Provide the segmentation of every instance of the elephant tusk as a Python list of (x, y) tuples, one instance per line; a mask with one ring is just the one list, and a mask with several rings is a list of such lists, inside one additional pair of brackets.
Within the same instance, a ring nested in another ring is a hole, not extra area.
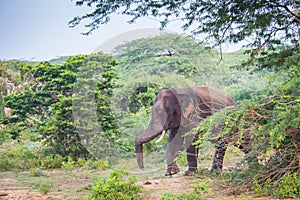
[(159, 139), (156, 141), (155, 142), (155, 143), (159, 143), (163, 138), (166, 133), (166, 130), (163, 130), (161, 135)]

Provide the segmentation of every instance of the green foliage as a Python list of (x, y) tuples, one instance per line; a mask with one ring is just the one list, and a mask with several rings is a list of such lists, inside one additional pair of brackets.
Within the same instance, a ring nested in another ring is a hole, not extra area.
[(87, 23), (86, 26), (89, 30), (84, 34), (89, 34), (100, 26), (109, 22), (112, 14), (120, 13), (131, 17), (131, 23), (140, 18), (147, 16), (151, 16), (159, 20), (162, 28), (166, 27), (169, 22), (180, 17), (183, 24), (182, 29), (186, 30), (190, 28), (193, 34), (205, 34), (208, 38), (212, 38), (217, 45), (226, 42), (235, 43), (250, 38), (252, 45), (258, 48), (274, 46), (281, 43), (290, 44), (299, 42), (299, 22), (300, 18), (298, 12), (299, 2), (286, 0), (276, 1), (241, 1), (237, 0), (227, 1), (219, 1), (215, 0), (211, 1), (204, 0), (155, 2), (139, 1), (129, 1), (120, 3), (119, 1), (103, 1), (101, 2), (85, 0), (77, 0), (76, 5), (80, 6), (85, 5), (97, 8), (93, 11), (82, 16), (76, 17), (69, 23), (70, 27), (76, 26), (83, 21)]
[(42, 183), (44, 184), (40, 184), (39, 187), (39, 192), (44, 195), (48, 194), (50, 190), (54, 187), (50, 184)]
[[(22, 73), (31, 73), (34, 79), (32, 80), (30, 85), (20, 92), (5, 97), (4, 101), (4, 105), (12, 109), (14, 117), (6, 118), (2, 118), (1, 122), (8, 125), (5, 130), (16, 138), (25, 130), (29, 132), (38, 132), (41, 137), (36, 139), (43, 139), (43, 145), (53, 148), (49, 154), (59, 154), (65, 157), (71, 156), (75, 160), (81, 157), (86, 159), (91, 155), (81, 141), (79, 131), (84, 132), (83, 139), (88, 134), (89, 124), (96, 126), (100, 123), (101, 129), (93, 133), (107, 139), (106, 143), (114, 143), (119, 135), (117, 126), (114, 121), (115, 117), (111, 107), (112, 90), (116, 87), (115, 81), (117, 77), (114, 66), (117, 64), (112, 57), (101, 54), (84, 55), (69, 57), (65, 63), (60, 65), (53, 64), (49, 62), (43, 62), (36, 65), (24, 65), (20, 68)], [(90, 96), (85, 96), (86, 93), (76, 93), (76, 84), (83, 86), (84, 83), (94, 84), (94, 87), (87, 91)], [(84, 110), (88, 106), (83, 100), (87, 100), (88, 104), (93, 106), (97, 115), (93, 118), (83, 118), (82, 115), (88, 114), (90, 110)], [(78, 128), (78, 119), (82, 119), (83, 121)], [(94, 75), (93, 83), (88, 79)], [(81, 109), (79, 112), (75, 113), (77, 109)], [(74, 120), (74, 116), (79, 118)], [(17, 128), (15, 131), (13, 127)]]
[[(74, 89), (73, 98), (73, 115), (76, 116), (75, 123), (82, 140), (81, 142), (87, 146), (90, 152), (93, 152), (95, 157), (102, 158), (114, 154), (121, 149), (126, 151), (131, 148), (121, 140), (118, 139), (121, 135), (118, 129), (118, 125), (115, 120), (115, 114), (113, 111), (113, 105), (111, 101), (113, 93), (113, 89), (117, 86), (116, 81), (118, 78), (115, 67), (116, 62), (112, 57), (101, 55), (103, 56), (92, 55), (85, 61), (84, 65), (80, 67), (80, 75), (77, 79)], [(119, 147), (121, 148), (114, 148)]]
[(28, 141), (20, 143), (12, 142), (11, 144), (5, 143), (1, 146), (4, 150), (0, 153), (0, 171), (18, 171), (29, 170), (33, 176), (36, 172), (35, 170), (39, 171), (41, 169), (49, 169), (60, 168), (65, 160), (61, 155), (57, 154), (54, 155), (49, 153), (46, 148), (41, 147), (40, 143), (35, 143)]
[(273, 183), (272, 183), (271, 179), (267, 179), (263, 184), (259, 184), (258, 181), (254, 181), (252, 188), (256, 193), (257, 196), (266, 196), (271, 195), (276, 197), (277, 198), (299, 198), (300, 196), (300, 175), (297, 173), (286, 173), (282, 178)]
[(150, 38), (146, 38), (135, 40), (129, 43), (116, 47), (114, 54), (119, 61), (118, 71), (122, 74), (122, 78), (139, 78), (142, 72), (149, 75), (163, 77), (173, 75), (181, 75), (187, 78), (198, 78), (204, 79), (214, 71), (215, 66), (219, 59), (214, 55), (216, 52), (208, 47), (203, 43), (196, 40), (197, 39), (171, 34), (162, 35)]
[(154, 101), (153, 101), (155, 98), (157, 93), (160, 88), (161, 87), (157, 84), (145, 83), (137, 83), (131, 94), (130, 93), (128, 97), (129, 99), (128, 107), (130, 112), (134, 113), (138, 112), (141, 107), (149, 108), (153, 105)]
[(197, 197), (194, 193), (185, 193), (183, 192), (179, 195), (173, 194), (170, 192), (163, 192), (160, 198), (160, 200), (204, 200), (207, 198), (201, 198)]
[(193, 192), (189, 193), (182, 192), (181, 194), (177, 195), (173, 194), (169, 192), (164, 192), (161, 197), (160, 200), (206, 200), (207, 198), (202, 196), (206, 195), (204, 194), (208, 194), (212, 191), (211, 190), (207, 188), (208, 184), (208, 182), (203, 183), (198, 180), (197, 179), (197, 183), (192, 185), (192, 187), (194, 190)]
[(76, 162), (74, 161), (69, 157), (67, 161), (62, 163), (62, 168), (66, 171), (71, 171), (75, 169), (75, 166)]
[(109, 163), (108, 159), (102, 160), (92, 160), (90, 159), (88, 160), (82, 165), (84, 169), (92, 170), (90, 169), (99, 170), (103, 170), (108, 169), (109, 165)]
[(72, 158), (69, 157), (67, 161), (63, 162), (62, 163), (62, 168), (67, 171), (71, 171), (79, 167), (81, 167), (87, 170), (103, 170), (108, 169), (109, 165), (109, 163), (108, 159), (103, 160), (95, 159), (91, 159), (85, 160), (81, 158), (80, 157), (77, 161), (73, 161)]
[(273, 193), (276, 198), (288, 198), (290, 197), (295, 198), (299, 198), (300, 196), (300, 177), (299, 173), (287, 173), (282, 177), (283, 178), (275, 183), (275, 188), (277, 188), (277, 190), (273, 190)]
[[(300, 170), (299, 162), (300, 132), (300, 101), (299, 68), (300, 64), (299, 59), (299, 53), (291, 55), (287, 53), (287, 57), (282, 57), (282, 62), (280, 63), (274, 60), (273, 54), (269, 54), (270, 64), (276, 71), (270, 80), (270, 85), (243, 102), (240, 106), (233, 109), (226, 109), (203, 121), (197, 129), (205, 133), (208, 138), (212, 138), (211, 134), (216, 126), (220, 125), (224, 125), (224, 129), (216, 136), (214, 134), (213, 138), (221, 137), (226, 143), (241, 146), (251, 151), (245, 158), (248, 168), (237, 169), (230, 173), (230, 181), (239, 184), (243, 184), (243, 188), (252, 187), (261, 195), (272, 195), (278, 197), (289, 196), (294, 197), (295, 193), (293, 193), (295, 186), (294, 184), (284, 185), (284, 180), (291, 178), (291, 174), (299, 174)], [(268, 58), (264, 57), (262, 60), (258, 60), (257, 66), (266, 64)], [(285, 194), (281, 189), (283, 186), (287, 192)], [(202, 144), (202, 139), (197, 143)], [(293, 176), (296, 181), (298, 177)], [(255, 179), (255, 184), (251, 181)], [(271, 190), (277, 192), (270, 192)]]
[(0, 156), (0, 171), (11, 171), (9, 170), (15, 171), (26, 170), (39, 166), (39, 162), (40, 162), (39, 158), (40, 152), (38, 148), (35, 148), (35, 144), (32, 143), (25, 145), (15, 143), (13, 146), (6, 147), (1, 153)]
[(117, 200), (127, 200), (131, 199), (132, 200), (139, 199), (139, 195), (141, 191), (141, 186), (139, 186), (135, 185), (135, 178), (128, 173), (123, 171), (119, 171), (115, 170), (117, 171), (112, 171), (108, 179), (104, 179), (99, 181), (95, 183), (95, 185), (91, 188), (92, 192), (91, 196), (87, 199), (94, 200), (100, 200), (104, 199)]
[(45, 176), (44, 175), (44, 174), (41, 169), (42, 168), (36, 167), (34, 167), (29, 170), (29, 174), (35, 177)]
[[(62, 167), (66, 170), (72, 170), (77, 167), (101, 170), (109, 168), (108, 158), (114, 155), (127, 158), (134, 156), (133, 145), (135, 137), (147, 127), (151, 116), (150, 110), (156, 94), (160, 88), (205, 85), (224, 91), (238, 103), (238, 107), (225, 109), (204, 120), (196, 130), (202, 133), (196, 144), (206, 150), (205, 141), (222, 137), (228, 145), (238, 145), (251, 150), (237, 168), (222, 173), (230, 185), (238, 185), (240, 189), (251, 189), (256, 191), (257, 195), (272, 195), (278, 198), (299, 197), (299, 189), (300, 105), (300, 67), (299, 45), (293, 45), (266, 49), (262, 52), (250, 51), (250, 57), (239, 52), (222, 55), (223, 61), (218, 64), (219, 55), (205, 44), (194, 39), (175, 35), (164, 35), (157, 37), (137, 40), (118, 47), (115, 51), (119, 66), (114, 58), (101, 54), (85, 55), (70, 57), (60, 65), (49, 62), (38, 63), (10, 62), (0, 62), (0, 88), (1, 96), (0, 119), (1, 123), (0, 132), (1, 153), (0, 158), (0, 171), (15, 170), (29, 170), (33, 176), (40, 176), (40, 169), (45, 169)], [(92, 190), (93, 194), (90, 198), (101, 199), (103, 195), (115, 195), (112, 199), (129, 191), (137, 195), (140, 190), (134, 187), (134, 183), (127, 173), (114, 172), (110, 178), (95, 184)], [(207, 191), (207, 183), (194, 186), (194, 193), (175, 195), (168, 193), (163, 194), (164, 199), (198, 199)], [(246, 2), (235, 5), (231, 8), (229, 3), (217, 13), (225, 18), (215, 20), (213, 26), (228, 18), (228, 13), (221, 11), (229, 8), (229, 14), (233, 9), (249, 3), (251, 9), (252, 3)], [(160, 145), (149, 143), (145, 147), (145, 152), (156, 151), (165, 151), (165, 139)], [(11, 81), (17, 87), (26, 82), (31, 83), (26, 85), (18, 92), (8, 95), (7, 88)], [(231, 39), (225, 34), (221, 40), (237, 41), (244, 36), (236, 32)], [(12, 108), (12, 117), (5, 117), (3, 110), (4, 106)], [(268, 24), (268, 19), (264, 25), (260, 22), (247, 33)], [(248, 58), (251, 59), (241, 67), (235, 67)], [(90, 152), (100, 159), (90, 159)], [(277, 43), (272, 36), (270, 46)], [(179, 160), (182, 164), (185, 158), (183, 153)], [(222, 30), (222, 23), (219, 28), (211, 31)], [(117, 71), (121, 78), (117, 84), (118, 76)], [(273, 9), (259, 8), (265, 11)], [(214, 4), (222, 5), (223, 1)], [(211, 8), (214, 13), (217, 7)], [(222, 132), (217, 131), (223, 126)], [(211, 6), (211, 1), (205, 6)], [(289, 35), (290, 40), (295, 36)], [(282, 0), (282, 4), (288, 3)]]
[(50, 63), (58, 65), (63, 64), (68, 60), (69, 56), (63, 56), (49, 60)]
[(59, 168), (61, 167), (64, 160), (64, 158), (60, 155), (59, 154), (51, 155), (46, 154), (44, 157), (43, 155), (43, 157), (40, 162), (41, 162), (41, 167), (44, 169), (52, 169)]

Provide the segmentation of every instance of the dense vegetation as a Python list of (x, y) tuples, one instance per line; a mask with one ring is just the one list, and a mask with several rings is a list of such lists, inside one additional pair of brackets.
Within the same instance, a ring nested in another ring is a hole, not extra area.
[[(70, 57), (64, 64), (60, 65), (53, 64), (49, 62), (35, 63), (17, 62), (2, 62), (3, 70), (6, 74), (12, 73), (16, 76), (3, 76), (1, 96), (5, 96), (2, 100), (6, 113), (2, 113), (1, 122), (1, 143), (3, 143), (8, 136), (21, 142), (28, 138), (32, 143), (31, 145), (43, 148), (44, 155), (51, 156), (60, 155), (65, 158), (70, 157), (74, 160), (81, 158), (87, 159), (92, 156), (87, 149), (90, 147), (88, 141), (94, 138), (80, 138), (80, 133), (84, 132), (88, 133), (93, 131), (108, 143), (114, 143), (116, 135), (119, 134), (117, 130), (117, 126), (114, 122), (114, 116), (111, 110), (110, 102), (117, 77), (114, 67), (117, 62), (111, 57), (100, 54)], [(83, 87), (84, 91), (80, 89), (79, 85)], [(85, 122), (89, 126), (82, 126)], [(93, 108), (88, 107), (92, 103)]]
[[(226, 110), (204, 120), (195, 131), (202, 131), (201, 137), (197, 143), (201, 148), (202, 152), (206, 151), (205, 141), (211, 137), (211, 130), (215, 125), (224, 124), (224, 129), (218, 135), (226, 139), (227, 145), (251, 143), (246, 146), (250, 151), (239, 165), (222, 173), (222, 177), (226, 183), (226, 187), (232, 187), (234, 192), (254, 190), (257, 195), (267, 196), (300, 198), (300, 192), (300, 98), (300, 50), (299, 43), (300, 5), (298, 1), (281, 0), (243, 1), (237, 0), (223, 1), (208, 0), (186, 1), (109, 1), (77, 0), (76, 5), (81, 6), (86, 5), (94, 9), (91, 13), (74, 18), (70, 23), (71, 28), (84, 21), (88, 29), (86, 34), (90, 34), (100, 26), (109, 22), (112, 15), (116, 13), (132, 17), (130, 23), (144, 16), (151, 16), (159, 20), (162, 28), (166, 27), (172, 20), (181, 20), (183, 30), (188, 30), (194, 35), (203, 34), (210, 43), (204, 43), (189, 37), (174, 35), (164, 35), (152, 38), (136, 40), (116, 48), (113, 57), (101, 54), (83, 55), (54, 59), (49, 62), (33, 63), (17, 61), (0, 61), (0, 68), (0, 171), (17, 170), (28, 170), (35, 176), (39, 176), (41, 169), (64, 167), (67, 171), (77, 167), (104, 169), (108, 167), (114, 157), (130, 158), (134, 156), (133, 147), (134, 137), (144, 129), (149, 121), (151, 105), (158, 90), (163, 87), (174, 87), (203, 85), (218, 89), (229, 95), (239, 104), (237, 108)], [(118, 190), (125, 198), (137, 198), (141, 188), (134, 186), (134, 179), (126, 173), (114, 171), (108, 179), (97, 182), (91, 189), (91, 199), (99, 199), (114, 195), (111, 191)], [(224, 42), (234, 43), (245, 40), (249, 42), (246, 54), (241, 51), (230, 54), (222, 54), (208, 46), (218, 46), (220, 51)], [(167, 193), (162, 196), (163, 199), (202, 199), (201, 194), (207, 192), (206, 186), (198, 184), (194, 186), (194, 192), (177, 196)], [(165, 149), (165, 142), (157, 146), (151, 143), (146, 146), (148, 152)], [(49, 187), (42, 190), (48, 191)]]
[[(224, 119), (224, 115), (220, 115), (226, 126), (222, 133), (236, 142), (250, 138), (253, 145), (248, 161), (249, 166), (247, 170), (248, 183), (246, 187), (253, 185), (252, 179), (254, 179), (258, 186), (266, 194), (271, 194), (278, 197), (293, 196), (299, 196), (299, 170), (300, 166), (299, 153), (299, 122), (299, 60), (300, 16), (299, 11), (300, 5), (299, 1), (280, 0), (276, 1), (247, 1), (233, 0), (209, 1), (205, 0), (195, 1), (128, 1), (124, 2), (116, 1), (103, 1), (78, 0), (75, 5), (82, 6), (97, 6), (92, 12), (75, 18), (70, 23), (71, 28), (82, 22), (86, 23), (88, 30), (85, 34), (89, 34), (100, 26), (109, 22), (111, 15), (116, 13), (129, 16), (133, 22), (140, 18), (151, 16), (160, 21), (162, 28), (166, 27), (172, 20), (180, 20), (183, 24), (182, 29), (191, 31), (193, 35), (203, 34), (222, 50), (222, 44), (226, 42), (235, 43), (241, 41), (249, 41), (250, 52), (250, 59), (240, 66), (248, 68), (252, 66), (254, 70), (274, 72), (267, 86), (248, 95), (240, 87), (236, 87), (234, 91), (241, 91), (240, 98), (245, 100), (238, 110), (234, 111)], [(198, 130), (209, 132), (213, 121), (218, 121), (216, 116), (211, 119), (205, 120)], [(231, 136), (228, 131), (238, 133), (239, 137)], [(294, 183), (287, 186), (287, 182)]]
[[(234, 110), (226, 110), (204, 121), (198, 128), (203, 133), (199, 145), (206, 151), (203, 140), (211, 137), (210, 131), (213, 126), (221, 121), (226, 126), (220, 134), (230, 139), (229, 145), (236, 143), (243, 143), (244, 138), (251, 138), (251, 151), (237, 168), (224, 172), (223, 176), (230, 186), (242, 185), (242, 187), (233, 187), (244, 190), (255, 190), (258, 195), (273, 195), (277, 197), (299, 197), (299, 157), (300, 127), (299, 72), (300, 58), (299, 49), (296, 45), (293, 52), (279, 48), (275, 51), (266, 51), (260, 54), (254, 65), (249, 56), (239, 51), (234, 53), (224, 54), (221, 63), (219, 52), (192, 38), (176, 35), (164, 35), (155, 37), (136, 40), (116, 48), (113, 57), (101, 54), (73, 56), (55, 64), (50, 62), (34, 63), (15, 61), (1, 61), (1, 119), (0, 139), (1, 145), (0, 170), (29, 170), (35, 173), (40, 169), (63, 167), (70, 170), (75, 166), (83, 166), (87, 168), (104, 169), (108, 167), (113, 157), (121, 158), (134, 156), (133, 148), (134, 138), (148, 125), (151, 105), (158, 90), (163, 87), (176, 87), (196, 85), (204, 85), (221, 90), (238, 102), (239, 107)], [(150, 143), (146, 147), (148, 152), (166, 149), (164, 142), (158, 145)], [(98, 182), (93, 189), (97, 197), (97, 187), (107, 182)], [(110, 185), (120, 187), (114, 180)], [(193, 192), (190, 197), (200, 194)], [(172, 195), (165, 194), (164, 198)], [(126, 184), (131, 187), (132, 182)]]

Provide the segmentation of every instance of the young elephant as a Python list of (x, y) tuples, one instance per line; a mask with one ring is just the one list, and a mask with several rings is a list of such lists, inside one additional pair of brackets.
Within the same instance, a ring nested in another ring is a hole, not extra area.
[[(137, 157), (137, 161), (140, 168), (144, 168), (143, 159), (143, 149), (142, 145), (152, 140), (160, 134), (164, 135), (167, 130), (169, 133), (166, 156), (167, 168), (165, 175), (168, 176), (180, 172), (176, 164), (175, 159), (183, 143), (183, 135), (197, 126), (201, 120), (228, 106), (236, 106), (236, 103), (229, 97), (219, 92), (206, 87), (187, 87), (185, 88), (167, 88), (161, 89), (157, 95), (155, 103), (152, 108), (152, 118), (148, 127), (143, 133), (136, 137), (135, 144), (135, 148)], [(198, 150), (192, 143), (197, 139), (197, 135), (189, 135), (185, 137), (186, 139), (186, 149), (188, 165), (188, 169), (185, 173), (185, 175), (192, 175), (197, 169), (197, 162)], [(223, 165), (223, 160), (226, 149), (225, 145), (221, 144), (217, 146), (212, 167), (212, 170), (218, 169), (221, 170)]]

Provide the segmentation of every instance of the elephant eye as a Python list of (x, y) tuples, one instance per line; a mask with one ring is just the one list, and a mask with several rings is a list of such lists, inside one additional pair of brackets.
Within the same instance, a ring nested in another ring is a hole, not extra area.
[(169, 104), (169, 100), (168, 97), (164, 97), (163, 100), (163, 105), (165, 106)]

